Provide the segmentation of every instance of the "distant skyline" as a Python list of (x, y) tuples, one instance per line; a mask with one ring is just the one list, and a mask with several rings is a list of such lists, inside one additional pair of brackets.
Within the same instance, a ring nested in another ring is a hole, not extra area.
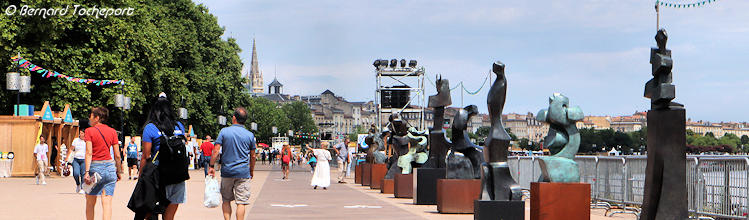
[[(643, 85), (650, 79), (649, 48), (655, 47), (656, 19), (654, 1), (566, 0), (548, 2), (526, 1), (452, 1), (443, 0), (385, 1), (285, 1), (195, 0), (205, 5), (225, 29), (224, 37), (234, 37), (242, 50), (239, 57), (249, 67), (253, 36), (257, 41), (258, 57), (266, 88), (275, 76), (284, 84), (284, 93), (303, 95), (321, 94), (326, 88), (350, 101), (373, 100), (375, 85), (374, 69), (371, 64), (376, 59), (415, 59), (424, 67), (432, 81), (437, 73), (448, 79), (453, 87), (462, 81), (470, 92), (480, 88), (493, 62), (499, 60), (507, 65), (508, 95), (503, 113), (535, 113), (548, 105), (548, 97), (557, 91), (570, 98), (570, 104), (580, 106), (586, 115), (628, 115), (649, 109), (649, 100), (643, 97)], [(697, 8), (661, 8), (660, 24), (669, 34), (668, 48), (673, 51), (676, 101), (685, 105), (688, 119), (708, 121), (749, 121), (747, 115), (749, 91), (749, 62), (744, 61), (749, 57), (749, 12), (749, 1), (720, 0)], [(486, 114), (486, 96), (489, 85), (485, 85), (477, 95), (463, 94), (463, 105), (474, 104)], [(461, 95), (458, 88), (452, 92), (453, 107), (460, 107)], [(434, 87), (426, 82), (426, 95), (435, 94)], [(677, 0), (666, 2), (691, 3)]]

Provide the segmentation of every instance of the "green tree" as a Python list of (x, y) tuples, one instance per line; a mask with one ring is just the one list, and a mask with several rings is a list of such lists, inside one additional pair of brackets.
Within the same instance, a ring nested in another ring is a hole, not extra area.
[(594, 129), (590, 128), (583, 128), (579, 130), (579, 132), (581, 136), (581, 142), (580, 147), (578, 152), (585, 153), (594, 152), (598, 151), (592, 147), (595, 143), (596, 147), (596, 148), (600, 148), (602, 146), (600, 136), (596, 135), (596, 131)]
[[(233, 38), (221, 39), (224, 29), (218, 25), (217, 18), (209, 13), (207, 8), (187, 0), (161, 0), (149, 1), (127, 0), (89, 0), (69, 1), (23, 0), (22, 4), (37, 8), (52, 8), (63, 7), (74, 3), (86, 7), (135, 8), (134, 16), (112, 16), (105, 18), (97, 18), (93, 16), (53, 16), (46, 18), (39, 16), (4, 16), (0, 21), (0, 58), (8, 59), (18, 53), (35, 64), (73, 77), (99, 79), (123, 79), (126, 85), (97, 86), (71, 82), (53, 77), (45, 78), (39, 74), (21, 70), (22, 75), (32, 75), (32, 93), (23, 96), (23, 102), (40, 106), (45, 101), (49, 101), (53, 109), (60, 112), (65, 104), (69, 104), (76, 119), (86, 118), (92, 106), (105, 106), (111, 110), (110, 125), (119, 129), (121, 111), (114, 108), (114, 95), (122, 92), (132, 98), (131, 110), (124, 113), (125, 135), (139, 135), (151, 104), (158, 93), (165, 92), (175, 107), (186, 107), (190, 116), (184, 123), (191, 125), (199, 136), (218, 133), (217, 115), (226, 115), (250, 95), (243, 93), (243, 79), (240, 74), (242, 64), (237, 53), (241, 51)], [(0, 114), (10, 114), (13, 94), (5, 90), (0, 91)], [(15, 65), (4, 65), (6, 71), (16, 71)], [(5, 81), (5, 74), (0, 74), (0, 81)]]
[[(311, 112), (308, 106), (304, 103), (300, 101), (295, 101), (290, 103), (284, 104), (281, 108), (285, 116), (289, 119), (290, 125), (290, 129), (294, 131), (294, 134), (302, 133), (307, 134), (314, 133), (318, 131), (317, 127), (311, 115)], [(297, 145), (313, 140), (310, 138), (301, 138), (291, 137), (291, 144)], [(355, 138), (349, 140), (357, 140)], [(359, 126), (357, 129), (361, 129)]]
[(510, 128), (505, 128), (505, 129), (511, 138), (512, 141), (517, 141), (518, 139), (518, 137), (513, 133), (512, 132)]
[(741, 140), (741, 144), (745, 145), (749, 145), (749, 136), (745, 135), (742, 135), (740, 139)]
[(518, 142), (518, 144), (521, 149), (528, 150), (532, 148), (532, 145), (531, 147), (529, 139), (525, 138), (521, 138)]
[(490, 130), (491, 132), (491, 127), (487, 126), (482, 126), (477, 129), (475, 133), (478, 137), (480, 139), (486, 139), (484, 138), (488, 137)]
[(360, 125), (357, 125), (355, 129), (355, 132), (348, 134), (348, 139), (352, 142), (357, 142), (358, 140), (358, 134), (367, 134), (367, 131), (363, 129)]
[(734, 148), (735, 149), (736, 147), (741, 145), (741, 141), (739, 137), (734, 134), (728, 133), (726, 134), (718, 140), (718, 144), (721, 145), (728, 145)]
[(718, 140), (713, 136), (697, 136), (693, 142), (692, 146), (693, 145), (698, 146), (714, 146), (718, 145)]

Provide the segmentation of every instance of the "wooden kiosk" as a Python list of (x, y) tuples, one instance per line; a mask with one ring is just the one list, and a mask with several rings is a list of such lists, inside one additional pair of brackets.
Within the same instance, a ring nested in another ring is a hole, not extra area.
[[(22, 176), (34, 176), (36, 172), (36, 160), (33, 154), (34, 149), (39, 140), (39, 136), (43, 136), (48, 140), (47, 143), (52, 148), (52, 137), (55, 137), (58, 145), (62, 145), (62, 138), (65, 137), (65, 142), (66, 146), (71, 146), (72, 140), (77, 137), (80, 129), (78, 122), (73, 120), (69, 105), (67, 103), (63, 112), (52, 112), (51, 108), (47, 100), (43, 106), (41, 111), (35, 112), (35, 116), (0, 116), (0, 152), (13, 152), (15, 156), (12, 166), (11, 175), (15, 177)], [(47, 156), (49, 157), (52, 149), (50, 149)]]

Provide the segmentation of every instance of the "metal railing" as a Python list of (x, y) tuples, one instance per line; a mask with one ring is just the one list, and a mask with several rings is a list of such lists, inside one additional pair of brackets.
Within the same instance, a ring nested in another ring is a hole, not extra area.
[[(749, 219), (749, 156), (695, 156), (689, 155), (686, 161), (686, 182), (688, 194), (688, 209), (693, 218), (713, 218)], [(575, 161), (579, 164), (581, 182), (591, 183), (591, 208), (606, 208), (606, 215), (612, 216), (616, 214), (627, 213), (639, 216), (643, 199), (647, 160), (647, 156), (576, 156)], [(541, 174), (537, 156), (511, 156), (508, 161), (513, 177), (523, 189), (529, 190), (531, 182), (538, 181)]]

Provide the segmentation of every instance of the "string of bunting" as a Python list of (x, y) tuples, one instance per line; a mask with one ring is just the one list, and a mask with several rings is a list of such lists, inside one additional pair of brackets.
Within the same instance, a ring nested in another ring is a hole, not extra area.
[(56, 71), (46, 69), (36, 65), (25, 59), (19, 55), (11, 57), (13, 63), (17, 65), (21, 68), (28, 69), (29, 71), (38, 73), (42, 75), (42, 77), (48, 78), (53, 77), (65, 79), (68, 81), (89, 84), (94, 84), (99, 86), (103, 86), (113, 84), (123, 85), (125, 84), (124, 80), (105, 80), (87, 79), (68, 76), (60, 73)]
[(676, 8), (682, 8), (699, 7), (704, 6), (707, 4), (717, 1), (718, 0), (705, 0), (698, 2), (688, 3), (684, 4), (678, 3), (671, 3), (658, 0), (656, 0), (656, 4), (657, 4), (661, 6)]
[[(484, 81), (480, 87), (480, 88), (473, 92), (467, 90), (464, 86), (463, 81), (459, 82), (456, 86), (450, 89), (450, 91), (452, 91), (458, 88), (462, 88), (465, 92), (471, 95), (475, 95), (479, 93), (483, 88), (488, 80), (491, 73), (491, 72), (488, 73), (490, 74), (486, 76), (484, 80)], [(436, 84), (432, 81), (431, 80), (429, 76), (426, 76), (427, 80), (434, 86), (436, 86)]]

